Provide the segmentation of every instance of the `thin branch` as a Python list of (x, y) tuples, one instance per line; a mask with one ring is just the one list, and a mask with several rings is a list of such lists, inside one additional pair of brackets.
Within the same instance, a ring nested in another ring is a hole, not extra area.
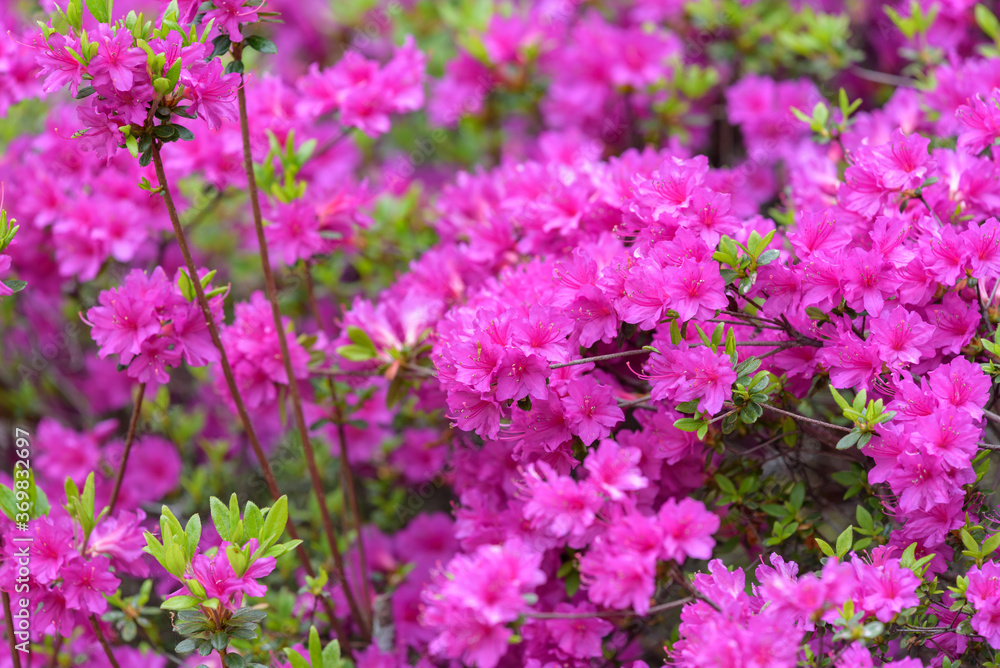
[[(767, 410), (791, 417), (796, 420), (811, 423), (820, 426), (846, 432), (852, 432), (851, 428), (845, 427), (827, 422), (810, 418), (788, 411), (776, 407), (769, 404), (762, 403), (758, 404)], [(735, 404), (728, 402), (724, 402), (725, 407), (734, 408)]]
[[(640, 407), (645, 408), (644, 403), (650, 400), (650, 395), (645, 395), (635, 399), (623, 401), (619, 400), (617, 403), (618, 408), (635, 407)], [(648, 407), (654, 410), (656, 408)]]
[[(349, 608), (365, 632), (366, 637), (370, 635), (370, 616), (359, 607), (348, 581), (342, 556), (337, 541), (314, 451), (305, 419), (299, 387), (295, 377), (279, 304), (277, 298), (277, 289), (269, 258), (253, 164), (244, 77), (244, 85), (238, 86), (237, 91), (245, 168), (253, 217), (268, 300), (270, 304), (281, 356), (288, 382), (289, 395), (292, 401), (295, 422), (303, 448), (313, 490), (317, 499), (328, 545), (334, 560), (336, 570), (340, 577)], [(233, 56), (237, 62), (241, 61), (243, 45), (238, 43), (233, 46)]]
[[(195, 290), (197, 301), (201, 309), (213, 343), (220, 355), (220, 364), (227, 387), (235, 405), (242, 425), (260, 466), (270, 492), (275, 500), (281, 497), (273, 471), (260, 443), (249, 417), (226, 352), (221, 340), (215, 319), (198, 276), (197, 269), (187, 243), (186, 235), (182, 226), (173, 200), (160, 153), (159, 144), (155, 139), (150, 147), (159, 186), (176, 238)], [(347, 652), (351, 651), (347, 638), (327, 596), (322, 596), (323, 604), (331, 623)], [(303, 568), (312, 578), (316, 576), (304, 544), (298, 544), (296, 551)], [(294, 541), (299, 538), (290, 514), (286, 528), (290, 536)]]
[(868, 69), (855, 65), (850, 68), (850, 72), (863, 79), (876, 83), (907, 88), (917, 88), (919, 82), (909, 78)]
[(141, 383), (134, 404), (122, 457), (116, 476), (112, 493), (110, 498), (108, 516), (113, 515), (118, 498), (125, 473), (128, 460), (135, 437), (139, 418), (146, 388), (146, 383)]
[(534, 619), (576, 619), (605, 618), (625, 616), (637, 616), (642, 617), (651, 615), (671, 609), (680, 607), (694, 600), (694, 597), (689, 596), (678, 600), (654, 606), (649, 609), (644, 616), (633, 610), (617, 610), (597, 611), (590, 613), (562, 613), (548, 612), (526, 613), (524, 617)]
[(602, 361), (621, 358), (634, 356), (642, 354), (648, 354), (654, 351), (644, 349), (640, 349), (620, 352), (579, 359), (564, 363), (551, 364), (549, 369), (556, 369), (566, 367), (586, 364), (594, 362)]
[(113, 668), (121, 668), (114, 655), (111, 647), (101, 628), (96, 615), (91, 615), (90, 618), (91, 625), (97, 638)]
[(17, 648), (17, 642), (14, 629), (12, 612), (9, 594), (5, 591), (0, 593), (2, 600), (7, 635), (10, 648), (10, 652), (13, 662), (14, 668), (21, 668), (20, 654)]

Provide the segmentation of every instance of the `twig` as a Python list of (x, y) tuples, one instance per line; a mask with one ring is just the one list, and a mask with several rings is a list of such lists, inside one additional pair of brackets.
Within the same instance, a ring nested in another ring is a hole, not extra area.
[[(227, 387), (235, 405), (242, 425), (261, 468), (270, 492), (275, 499), (281, 498), (281, 494), (268, 459), (261, 446), (248, 414), (219, 334), (218, 328), (197, 272), (170, 190), (163, 165), (158, 142), (154, 140), (150, 148), (159, 185), (179, 247), (192, 281), (198, 303), (206, 320), (212, 342), (220, 354), (220, 364)], [(331, 623), (341, 641), (341, 645), (349, 647), (348, 640), (328, 598), (324, 595), (323, 604)], [(299, 544), (295, 550), (308, 576), (315, 577), (315, 572), (303, 544)], [(299, 539), (290, 514), (286, 530), (294, 541)]]
[(555, 369), (601, 361), (634, 356), (642, 354), (648, 354), (654, 351), (643, 349), (625, 351), (575, 360), (565, 363), (551, 364), (549, 369)]
[(141, 383), (134, 404), (123, 452), (122, 459), (117, 472), (112, 493), (110, 497), (108, 515), (113, 515), (119, 495), (131, 449), (134, 441), (139, 418), (146, 388), (146, 383)]
[(96, 615), (91, 615), (90, 618), (91, 625), (97, 638), (113, 668), (121, 668), (114, 655), (111, 647), (101, 628)]
[(1000, 416), (993, 412), (986, 409), (983, 409), (984, 416), (990, 421), (996, 424), (1000, 425)]
[[(759, 405), (766, 409), (770, 410), (777, 413), (791, 417), (796, 420), (811, 423), (816, 425), (851, 433), (852, 429), (838, 425), (810, 418), (778, 408), (769, 404), (761, 403)], [(728, 402), (724, 402), (724, 406), (734, 408), (735, 404)], [(1000, 420), (1000, 415), (997, 419)]]
[(851, 72), (860, 78), (876, 83), (908, 88), (917, 88), (919, 82), (909, 78), (868, 69), (855, 65), (850, 68)]
[(695, 599), (690, 596), (674, 601), (654, 606), (647, 611), (645, 615), (641, 615), (634, 610), (618, 610), (598, 611), (591, 613), (562, 613), (548, 612), (526, 613), (524, 617), (534, 619), (585, 619), (597, 617), (599, 618), (625, 616), (647, 616), (671, 609), (681, 607)]
[(2, 596), (2, 600), (6, 629), (11, 655), (13, 662), (14, 668), (21, 668), (20, 654), (17, 648), (10, 598), (8, 592), (0, 592), (0, 596)]
[[(295, 376), (277, 297), (277, 289), (270, 263), (252, 157), (246, 96), (245, 81), (237, 90), (244, 159), (244, 166), (248, 181), (249, 194), (268, 300), (270, 304), (275, 328), (275, 334), (278, 338), (281, 356), (287, 378), (289, 393), (292, 402), (295, 421), (303, 449), (313, 490), (317, 499), (328, 545), (334, 559), (335, 567), (342, 581), (344, 592), (350, 610), (365, 631), (366, 636), (370, 635), (370, 618), (358, 605), (346, 576), (346, 571), (337, 541), (314, 451), (305, 419), (299, 387)], [(241, 61), (243, 45), (238, 43), (233, 46), (233, 55), (237, 63)]]

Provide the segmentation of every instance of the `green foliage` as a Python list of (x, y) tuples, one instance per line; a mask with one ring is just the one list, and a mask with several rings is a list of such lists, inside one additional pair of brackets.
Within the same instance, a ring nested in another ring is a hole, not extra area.
[(289, 648), (283, 650), (293, 668), (352, 668), (354, 663), (341, 657), (341, 650), (338, 640), (333, 640), (324, 647), (321, 644), (316, 627), (312, 626), (309, 633), (308, 646), (308, 658), (297, 651)]
[(837, 449), (846, 449), (856, 446), (860, 448), (865, 446), (875, 434), (876, 425), (886, 423), (895, 416), (895, 411), (885, 411), (883, 400), (869, 401), (866, 405), (867, 394), (865, 390), (861, 390), (850, 404), (831, 384), (830, 391), (837, 403), (843, 411), (843, 415), (854, 423), (854, 428), (837, 443)]

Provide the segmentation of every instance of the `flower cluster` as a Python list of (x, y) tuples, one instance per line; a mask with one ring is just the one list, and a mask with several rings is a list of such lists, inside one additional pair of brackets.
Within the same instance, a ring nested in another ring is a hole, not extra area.
[[(90, 326), (93, 339), (100, 347), (99, 357), (103, 359), (109, 355), (118, 355), (120, 365), (128, 367), (127, 374), (141, 383), (165, 383), (169, 381), (168, 368), (178, 366), (182, 360), (195, 368), (219, 361), (218, 352), (211, 341), (204, 315), (196, 304), (183, 294), (180, 286), (186, 286), (189, 293), (193, 291), (190, 279), (183, 273), (179, 274), (177, 283), (170, 283), (161, 267), (157, 267), (150, 275), (137, 269), (129, 273), (120, 287), (102, 292), (97, 305), (89, 310), (85, 322)], [(223, 297), (221, 293), (213, 296), (212, 309), (220, 314)], [(212, 279), (207, 273), (201, 280), (206, 284)]]
[(314, 63), (309, 73), (297, 83), (303, 99), (299, 104), (300, 113), (310, 119), (336, 112), (341, 125), (346, 128), (356, 128), (369, 135), (376, 136), (387, 132), (391, 125), (389, 115), (397, 113), (404, 113), (420, 109), (424, 103), (425, 57), (410, 37), (403, 45), (397, 48), (391, 60), (382, 66), (351, 50), (334, 66), (323, 71)]

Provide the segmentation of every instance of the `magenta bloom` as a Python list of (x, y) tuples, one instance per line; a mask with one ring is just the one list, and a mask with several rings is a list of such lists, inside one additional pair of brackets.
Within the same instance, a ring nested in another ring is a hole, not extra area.
[(214, 27), (222, 32), (227, 34), (233, 42), (239, 42), (243, 40), (240, 28), (240, 24), (255, 23), (259, 20), (257, 12), (259, 6), (246, 6), (246, 0), (213, 0), (214, 8), (209, 10), (202, 19), (202, 23), (207, 25), (210, 21), (214, 21)]
[(984, 99), (978, 94), (968, 99), (967, 104), (958, 107), (955, 113), (956, 118), (963, 127), (958, 139), (958, 147), (967, 150), (972, 153), (978, 154), (995, 142), (1000, 135), (1000, 101), (998, 101), (998, 92), (995, 88), (992, 93)]
[(32, 526), (35, 530), (35, 535), (30, 547), (33, 574), (40, 584), (46, 584), (52, 582), (60, 577), (60, 572), (64, 565), (79, 555), (74, 548), (74, 535), (72, 523), (66, 518), (61, 518), (55, 522), (46, 516), (35, 521)]
[(530, 498), (523, 508), (524, 516), (531, 524), (532, 528), (538, 529), (555, 538), (581, 539), (594, 522), (596, 513), (604, 501), (591, 485), (579, 483), (567, 476), (560, 476), (542, 460), (528, 466), (525, 482)]
[(614, 426), (624, 419), (624, 412), (618, 407), (609, 387), (597, 383), (592, 377), (583, 377), (570, 382), (568, 386), (568, 394), (563, 401), (566, 411), (566, 420), (570, 430), (577, 434), (587, 446), (599, 438), (607, 437)]
[(93, 85), (97, 87), (108, 84), (118, 91), (129, 91), (133, 86), (137, 74), (144, 73), (147, 57), (144, 51), (133, 45), (133, 38), (128, 30), (120, 29), (113, 34), (110, 28), (103, 24), (98, 27), (99, 34), (96, 39), (98, 46), (97, 54), (90, 60), (87, 71), (94, 76)]
[(705, 560), (710, 559), (715, 543), (713, 535), (720, 527), (720, 521), (718, 516), (708, 511), (701, 502), (685, 497), (679, 503), (670, 498), (659, 510), (658, 517), (663, 533), (663, 541), (661, 547), (661, 557), (682, 564), (688, 557)]
[(63, 590), (65, 594), (67, 608), (99, 615), (106, 611), (108, 605), (103, 595), (115, 593), (121, 581), (109, 572), (110, 562), (106, 557), (97, 557), (89, 560), (78, 558), (66, 564), (60, 574), (63, 579)]
[(875, 615), (879, 621), (886, 623), (904, 609), (918, 605), (919, 601), (916, 595), (916, 589), (921, 583), (911, 570), (900, 566), (898, 560), (891, 560), (880, 566), (857, 565), (860, 570), (860, 590), (862, 597), (862, 607), (868, 612)]
[(587, 481), (598, 488), (612, 500), (622, 500), (627, 492), (642, 489), (648, 485), (648, 480), (642, 476), (638, 467), (642, 454), (639, 449), (631, 447), (622, 447), (615, 441), (608, 439), (601, 441), (596, 450), (588, 454), (584, 462), (584, 467), (590, 474)]
[(611, 623), (598, 617), (583, 617), (583, 614), (597, 611), (595, 607), (586, 603), (575, 605), (560, 603), (555, 608), (553, 612), (582, 615), (575, 619), (551, 619), (544, 622), (547, 629), (562, 652), (571, 657), (582, 659), (602, 657), (602, 638), (615, 629)]
[(647, 374), (641, 377), (652, 382), (651, 397), (657, 400), (669, 400), (676, 403), (700, 399), (699, 410), (713, 414), (721, 409), (724, 401), (730, 398), (733, 383), (738, 379), (730, 358), (722, 351), (714, 353), (706, 347), (689, 348), (683, 341), (678, 347), (660, 346), (661, 355), (652, 355), (646, 365)]

